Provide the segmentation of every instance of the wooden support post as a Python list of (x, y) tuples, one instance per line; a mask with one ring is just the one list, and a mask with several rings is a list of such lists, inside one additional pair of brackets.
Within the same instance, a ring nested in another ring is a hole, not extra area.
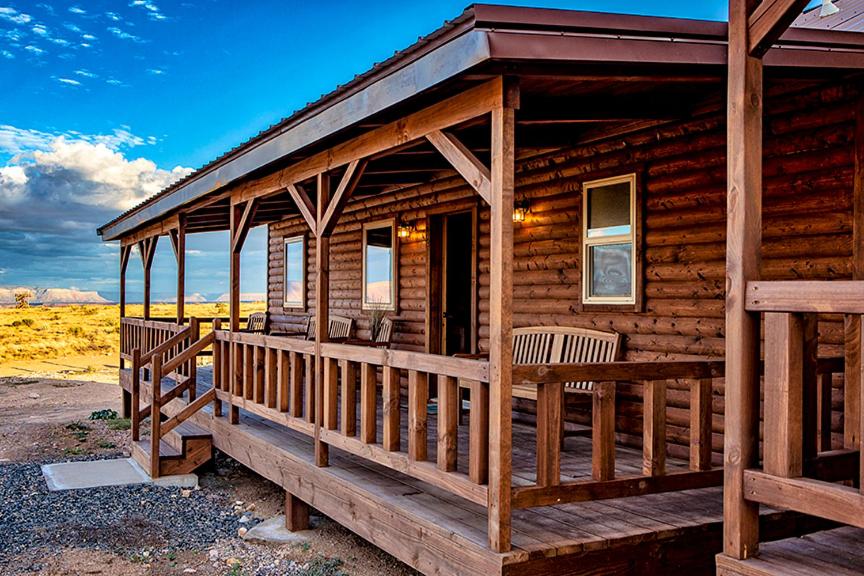
[(803, 433), (802, 426), (804, 381), (803, 370), (804, 326), (802, 315), (787, 313), (765, 313), (765, 340), (764, 443), (763, 467), (766, 472), (773, 475), (788, 478), (800, 477), (803, 472)]
[(438, 375), (438, 416), (437, 431), (438, 435), (437, 464), (439, 469), (446, 472), (455, 471), (457, 467), (458, 447), (458, 413), (460, 409), (458, 380), (454, 377)]
[[(316, 318), (315, 349), (315, 392), (314, 396), (315, 412), (315, 426), (314, 430), (315, 448), (315, 463), (319, 466), (327, 466), (329, 462), (329, 446), (320, 440), (320, 429), (324, 422), (324, 390), (325, 376), (321, 345), (329, 340), (329, 253), (330, 237), (321, 233), (324, 228), (323, 221), (330, 197), (330, 176), (326, 172), (317, 176), (316, 275), (316, 306), (315, 310)], [(338, 218), (338, 214), (330, 217)]]
[(143, 299), (143, 316), (145, 320), (150, 318), (151, 298), (151, 271), (159, 236), (153, 236), (143, 240), (138, 243), (139, 250), (142, 261), (144, 276)]
[(290, 493), (286, 491), (285, 496), (285, 525), (286, 529), (293, 532), (305, 530), (309, 529), (310, 506)]
[(666, 401), (667, 383), (664, 379), (660, 381), (645, 382), (643, 388), (643, 474), (649, 476), (660, 476), (665, 474), (666, 456)]
[[(119, 360), (119, 365), (121, 370), (125, 368), (125, 361), (122, 357), (122, 354), (128, 350), (128, 345), (124, 345), (123, 337), (122, 320), (126, 315), (125, 311), (126, 305), (126, 274), (128, 266), (129, 257), (131, 252), (131, 245), (121, 245), (120, 252), (119, 306), (119, 314), (121, 319), (121, 357)], [(123, 389), (121, 396), (122, 396), (121, 416), (125, 418), (130, 418), (133, 407), (133, 403), (131, 394)]]
[(694, 471), (710, 470), (712, 466), (712, 381), (709, 379), (694, 380), (690, 384), (690, 469)]
[(515, 82), (502, 78), (502, 106), (494, 108), (491, 113), (491, 165), (490, 176), (491, 186), (489, 304), (489, 371), (490, 417), (488, 507), (488, 533), (490, 548), (497, 552), (508, 552), (511, 547), (512, 430), (512, 312), (513, 232), (515, 135), (515, 111), (518, 107), (519, 91)]
[(170, 231), (170, 237), (177, 265), (177, 288), (176, 297), (177, 323), (182, 325), (185, 313), (185, 264), (186, 224), (185, 217), (180, 215), (178, 219), (178, 227)]
[[(860, 397), (864, 387), (862, 383), (862, 369), (864, 362), (862, 358), (861, 347), (863, 341), (860, 318), (855, 316), (846, 316), (845, 321), (844, 427), (844, 449), (859, 450), (861, 442), (860, 430), (864, 420), (861, 415), (862, 407)], [(860, 98), (856, 104), (855, 115), (853, 195), (853, 280), (864, 280), (864, 98)]]
[(758, 504), (745, 500), (744, 471), (758, 465), (760, 379), (760, 315), (747, 312), (745, 305), (747, 281), (758, 280), (761, 256), (762, 157), (762, 110), (763, 106), (762, 61), (750, 56), (748, 19), (755, 5), (755, 0), (729, 0), (729, 19), (727, 133), (727, 178), (726, 333), (724, 487), (724, 553), (734, 558), (746, 559), (758, 552)]
[(560, 484), (560, 473), (563, 421), (563, 383), (547, 383), (537, 386), (537, 412), (536, 451), (537, 485), (542, 486), (556, 486)]
[(592, 478), (597, 481), (603, 481), (615, 479), (615, 408), (616, 382), (599, 382), (594, 385), (593, 395), (592, 418)]

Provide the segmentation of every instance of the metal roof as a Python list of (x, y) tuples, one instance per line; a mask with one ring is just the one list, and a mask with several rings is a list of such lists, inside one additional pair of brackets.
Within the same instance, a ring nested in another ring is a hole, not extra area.
[[(479, 5), (470, 6), (457, 18), (345, 84), (274, 125), (99, 228), (98, 234), (110, 241), (173, 212), (187, 204), (232, 184), (278, 161), (283, 161), (374, 116), (491, 62), (608, 63), (647, 65), (657, 64), (725, 66), (727, 24), (719, 22), (561, 10)], [(772, 50), (765, 58), (766, 66), (812, 67), (825, 66), (864, 68), (864, 36), (855, 33), (793, 29), (782, 36), (779, 49)], [(833, 50), (830, 59), (824, 58), (826, 49)]]
[(826, 17), (820, 17), (821, 4), (807, 10), (792, 23), (793, 27), (827, 30), (864, 32), (864, 0), (835, 0), (834, 5), (840, 10), (836, 13)]

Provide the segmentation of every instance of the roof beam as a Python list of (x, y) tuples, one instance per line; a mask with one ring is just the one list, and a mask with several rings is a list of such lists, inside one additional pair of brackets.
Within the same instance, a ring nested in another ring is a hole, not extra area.
[(428, 140), (475, 190), (484, 200), (487, 204), (491, 204), (491, 189), (490, 170), (463, 144), (454, 135), (438, 130), (434, 130), (425, 136)]
[(257, 198), (249, 201), (245, 202), (245, 207), (241, 202), (232, 206), (232, 210), (236, 211), (234, 215), (237, 219), (231, 244), (232, 252), (239, 253), (243, 245), (254, 218), (258, 203)]
[(762, 0), (755, 8), (748, 18), (748, 48), (751, 56), (761, 58), (781, 36), (808, 4), (810, 0)]

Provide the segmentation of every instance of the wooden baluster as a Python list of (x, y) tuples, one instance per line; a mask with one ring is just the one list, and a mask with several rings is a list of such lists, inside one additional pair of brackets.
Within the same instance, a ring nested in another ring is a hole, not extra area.
[(556, 486), (560, 484), (560, 472), (563, 420), (562, 414), (563, 392), (563, 383), (545, 383), (537, 386), (537, 413), (536, 454), (537, 484), (541, 486)]
[[(193, 356), (189, 361), (188, 370), (189, 385), (188, 392), (188, 397), (190, 403), (197, 398), (197, 356)], [(190, 345), (200, 339), (200, 325), (198, 317), (191, 317), (189, 326), (190, 330)]]
[(273, 409), (277, 408), (278, 380), (278, 368), (276, 351), (268, 347), (264, 349), (264, 383), (265, 388), (264, 395), (265, 402), (267, 407)]
[(469, 477), (474, 483), (481, 484), (488, 482), (489, 462), (489, 384), (478, 381), (469, 381), (470, 394), (469, 435)]
[(803, 328), (802, 369), (802, 411), (799, 415), (802, 419), (802, 457), (804, 462), (810, 461), (818, 455), (820, 444), (818, 429), (819, 414), (818, 383), (818, 319), (816, 314), (803, 314), (802, 319)]
[(236, 425), (239, 421), (239, 407), (234, 405), (235, 399), (242, 398), (243, 394), (243, 377), (244, 371), (243, 366), (244, 352), (243, 345), (232, 341), (231, 346), (232, 353), (231, 358), (232, 371), (231, 369), (233, 383), (232, 387), (231, 404), (229, 408), (229, 422)]
[(377, 442), (377, 374), (375, 366), (366, 362), (360, 364), (361, 380), (361, 439), (364, 443), (373, 444)]
[(290, 393), (289, 402), (290, 414), (294, 417), (299, 419), (302, 415), (302, 400), (303, 378), (303, 366), (302, 359), (300, 354), (293, 351), (289, 353), (290, 363)]
[(786, 313), (765, 313), (765, 349), (763, 466), (765, 471), (772, 475), (789, 478), (800, 477), (803, 472), (803, 441), (802, 422), (803, 406), (804, 324), (802, 315)]
[(427, 425), (428, 413), (428, 377), (427, 373), (410, 370), (408, 376), (408, 456), (411, 461), (425, 461), (427, 457), (428, 431)]
[[(864, 450), (859, 450), (859, 491), (864, 495)], [(864, 315), (855, 317), (859, 327), (859, 333), (864, 335)], [(864, 437), (864, 417), (859, 420), (859, 439)], [(859, 407), (864, 407), (864, 385), (859, 390), (860, 395), (859, 400)], [(861, 340), (859, 352), (860, 358), (864, 359), (864, 339)], [(864, 131), (864, 125), (859, 120), (859, 128)], [(861, 374), (861, 381), (864, 381), (864, 374)], [(864, 371), (864, 365), (861, 370)]]
[(615, 476), (615, 408), (616, 382), (599, 382), (594, 385), (592, 413), (592, 478), (597, 481), (613, 480)]
[(323, 425), (327, 430), (336, 430), (338, 426), (338, 368), (337, 361), (332, 358), (325, 357), (323, 360), (323, 400), (324, 404)]
[(451, 472), (457, 470), (458, 446), (458, 415), (461, 408), (460, 404), (458, 379), (451, 376), (438, 375), (438, 431), (437, 464), (439, 469), (446, 472)]
[(818, 427), (819, 447), (819, 451), (830, 451), (832, 447), (832, 380), (833, 374), (829, 373), (825, 373), (818, 376), (819, 387), (817, 400), (818, 404), (817, 410), (819, 415)]
[(400, 381), (401, 375), (399, 369), (388, 366), (383, 367), (383, 446), (385, 450), (392, 451), (400, 451)]
[(256, 366), (255, 361), (255, 348), (251, 345), (243, 345), (243, 395), (245, 399), (254, 401), (255, 379)]
[(277, 375), (276, 377), (277, 397), (276, 401), (279, 412), (289, 412), (291, 404), (290, 399), (290, 389), (289, 385), (290, 379), (290, 374), (289, 353), (280, 349), (273, 352), (276, 358), (276, 367)]
[(305, 415), (306, 421), (310, 423), (314, 422), (315, 408), (315, 377), (314, 356), (310, 354), (304, 354), (305, 368), (305, 388), (304, 392), (305, 408)]
[(253, 352), (254, 374), (253, 401), (258, 404), (265, 404), (265, 396), (265, 348), (258, 346), (253, 346)]
[[(213, 347), (213, 378), (212, 380), (213, 388), (217, 390), (223, 390), (224, 367), (223, 350), (222, 342), (214, 338)], [(222, 417), (222, 403), (216, 395), (213, 401), (213, 411), (214, 417)], [(218, 333), (221, 328), (221, 321), (214, 318), (212, 327), (213, 333)]]
[(690, 381), (690, 469), (694, 471), (710, 470), (712, 466), (712, 382), (710, 378)]
[(342, 432), (345, 436), (352, 437), (356, 436), (357, 431), (356, 420), (356, 368), (354, 363), (346, 360), (340, 362), (341, 370), (342, 392), (341, 399), (342, 403), (341, 420), (341, 428)]
[(845, 320), (845, 363), (844, 386), (844, 439), (843, 448), (850, 450), (858, 450), (860, 446), (860, 431), (862, 423), (860, 398), (864, 387), (862, 383), (862, 367), (864, 367), (864, 360), (861, 355), (864, 338), (862, 338), (860, 318), (852, 315), (846, 315)]
[(152, 362), (153, 377), (152, 382), (151, 409), (150, 417), (151, 419), (151, 457), (150, 468), (151, 478), (155, 479), (159, 477), (160, 469), (160, 464), (161, 417), (161, 393), (162, 359), (160, 354), (153, 355)]
[(132, 349), (131, 378), (131, 421), (132, 441), (137, 442), (140, 438), (140, 413), (141, 409), (140, 404), (140, 359), (141, 353), (139, 348)]
[(666, 454), (666, 401), (667, 383), (664, 379), (660, 381), (647, 382), (643, 383), (643, 474), (647, 476), (660, 476), (665, 474)]

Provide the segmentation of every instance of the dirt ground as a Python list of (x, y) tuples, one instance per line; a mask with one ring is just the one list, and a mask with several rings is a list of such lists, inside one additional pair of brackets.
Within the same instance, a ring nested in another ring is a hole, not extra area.
[[(63, 362), (51, 373), (50, 365), (25, 368), (22, 375), (0, 377), (0, 463), (61, 461), (74, 457), (115, 457), (129, 454), (129, 434), (122, 421), (88, 420), (91, 412), (108, 409), (120, 411), (120, 394), (116, 382), (116, 367), (107, 363), (105, 370), (92, 370), (93, 362), (85, 359), (80, 362)], [(313, 516), (313, 528), (306, 544), (294, 546), (251, 544), (237, 537), (217, 542), (207, 550), (183, 550), (166, 553), (120, 554), (77, 546), (72, 537), (67, 548), (43, 553), (35, 562), (40, 570), (28, 573), (58, 576), (85, 574), (161, 575), (190, 574), (239, 576), (271, 573), (261, 568), (275, 559), (293, 560), (301, 566), (297, 574), (328, 576), (343, 574), (362, 576), (401, 576), (417, 574), (406, 566), (323, 516)], [(228, 505), (262, 520), (281, 513), (284, 492), (275, 485), (238, 465), (220, 454), (216, 461), (199, 471), (201, 490), (210, 490)], [(4, 374), (10, 373), (7, 365)]]

